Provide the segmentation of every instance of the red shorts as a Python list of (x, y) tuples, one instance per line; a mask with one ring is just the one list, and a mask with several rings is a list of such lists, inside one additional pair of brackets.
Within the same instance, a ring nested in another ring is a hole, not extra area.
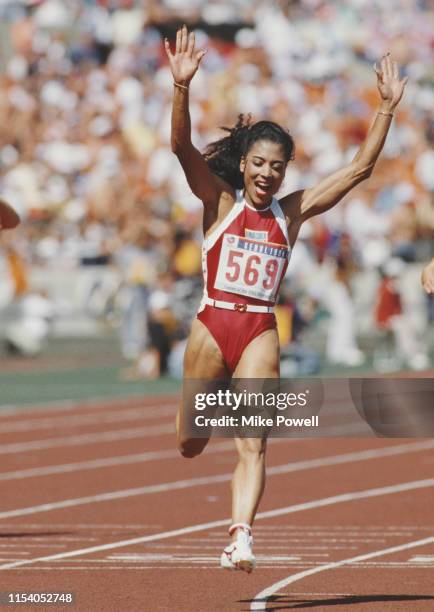
[(207, 328), (217, 343), (220, 349), (228, 371), (233, 374), (244, 350), (252, 340), (264, 332), (270, 329), (276, 329), (276, 321), (274, 313), (261, 313), (243, 312), (218, 308), (207, 304), (204, 309), (198, 313), (197, 317)]

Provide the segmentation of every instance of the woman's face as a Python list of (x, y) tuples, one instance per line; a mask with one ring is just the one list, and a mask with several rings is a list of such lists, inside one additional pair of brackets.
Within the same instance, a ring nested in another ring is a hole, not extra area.
[(240, 170), (244, 177), (245, 197), (250, 204), (256, 207), (263, 207), (269, 205), (273, 196), (279, 189), (284, 179), (287, 163), (282, 145), (266, 140), (261, 140), (254, 143), (240, 163)]

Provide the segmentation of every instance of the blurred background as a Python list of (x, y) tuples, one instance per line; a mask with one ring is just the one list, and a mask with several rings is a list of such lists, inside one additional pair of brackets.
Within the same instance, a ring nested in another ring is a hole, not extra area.
[(276, 312), (282, 348), (282, 376), (343, 376), (398, 373), (433, 376), (433, 300), (422, 291), (419, 272), (434, 254), (433, 63), (433, 17), (425, 0), (281, 0), (232, 1), (174, 0), (0, 0), (0, 196), (16, 208), (24, 222), (16, 231), (2, 233), (0, 247), (0, 405), (168, 391), (178, 388), (186, 337), (201, 295), (201, 203), (192, 195), (170, 146), (172, 79), (163, 44), (164, 36), (172, 42), (181, 23), (196, 31), (197, 46), (208, 50), (190, 90), (193, 141), (202, 151), (208, 142), (221, 136), (220, 126), (233, 126), (239, 113), (252, 113), (254, 119), (272, 119), (289, 129), (296, 142), (296, 160), (289, 164), (282, 194), (311, 185), (351, 160), (366, 135), (379, 101), (373, 64), (389, 50), (410, 80), (373, 175), (329, 212), (306, 223), (296, 244)]

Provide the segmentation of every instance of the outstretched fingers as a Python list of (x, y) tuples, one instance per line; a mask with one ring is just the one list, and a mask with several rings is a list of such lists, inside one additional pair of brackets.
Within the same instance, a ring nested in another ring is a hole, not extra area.
[(170, 44), (167, 38), (165, 38), (164, 43), (165, 50), (167, 55), (170, 61), (173, 57), (173, 54), (170, 47)]
[(189, 34), (188, 39), (187, 53), (189, 57), (192, 57), (193, 55), (195, 44), (195, 36), (194, 32), (193, 32)]
[(382, 57), (381, 62), (381, 68), (383, 75), (383, 80), (389, 78), (391, 75), (391, 65), (390, 54), (388, 53)]
[(381, 69), (378, 69), (377, 65), (378, 64), (374, 63), (373, 68), (375, 72), (379, 83), (382, 83), (383, 81), (383, 77)]
[(176, 54), (179, 54), (181, 51), (181, 29), (178, 29), (176, 35), (176, 49), (175, 47)]
[(393, 78), (393, 66), (392, 57), (389, 52), (386, 57), (387, 63), (387, 69), (390, 78)]
[(184, 53), (187, 51), (188, 43), (188, 31), (186, 25), (183, 25), (181, 29), (181, 52)]
[(197, 52), (195, 56), (195, 59), (198, 65), (199, 65), (201, 61), (205, 55), (206, 54), (206, 50), (202, 50), (202, 51)]

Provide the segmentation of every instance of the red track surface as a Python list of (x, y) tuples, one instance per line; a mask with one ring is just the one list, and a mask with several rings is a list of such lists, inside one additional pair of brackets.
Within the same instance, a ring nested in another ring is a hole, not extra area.
[(434, 530), (433, 501), (434, 475), (434, 440), (400, 439), (388, 440), (371, 438), (280, 440), (270, 441), (268, 456), (269, 479), (254, 531), (258, 567), (252, 575), (221, 571), (217, 562), (225, 543), (230, 504), (229, 479), (236, 460), (231, 440), (217, 440), (196, 460), (184, 460), (175, 453), (172, 427), (175, 401), (166, 397), (30, 411), (0, 414), (1, 499), (0, 518), (0, 591), (75, 592), (75, 607), (47, 606), (43, 609), (71, 609), (79, 611), (231, 611), (257, 609), (282, 610), (309, 608), (320, 610), (434, 610)]

